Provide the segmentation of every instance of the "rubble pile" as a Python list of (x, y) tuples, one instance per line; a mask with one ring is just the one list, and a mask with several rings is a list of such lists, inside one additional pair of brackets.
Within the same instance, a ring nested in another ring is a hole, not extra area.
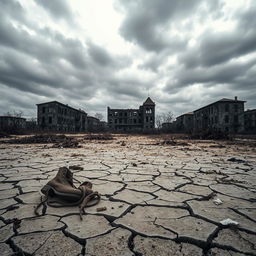
[(228, 133), (224, 132), (220, 130), (207, 129), (202, 131), (193, 133), (189, 138), (192, 139), (209, 140), (230, 140), (231, 138)]
[(69, 139), (67, 136), (63, 135), (41, 134), (42, 135), (37, 135), (24, 137), (7, 140), (6, 141), (2, 141), (3, 143), (18, 144), (38, 144), (55, 143), (59, 143)]
[(77, 140), (73, 138), (66, 137), (64, 141), (56, 143), (51, 147), (55, 148), (80, 148), (81, 146)]
[(84, 137), (85, 140), (112, 140), (114, 139), (112, 135), (112, 134), (107, 133), (105, 134), (90, 134)]

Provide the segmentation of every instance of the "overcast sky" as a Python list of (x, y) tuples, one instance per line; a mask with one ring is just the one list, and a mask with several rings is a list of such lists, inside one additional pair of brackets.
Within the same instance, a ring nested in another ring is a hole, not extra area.
[(245, 108), (256, 108), (256, 0), (215, 0), (211, 1), (201, 0), (194, 1), (182, 0), (44, 0), (0, 0), (0, 115), (12, 110), (23, 111), (25, 116), (36, 117), (36, 104), (49, 101), (56, 100), (74, 107), (83, 109), (93, 116), (97, 111), (105, 115), (107, 106), (118, 108), (135, 108), (142, 104), (149, 94), (156, 104), (157, 113), (172, 111), (175, 116), (193, 110), (224, 97), (229, 98), (237, 97), (247, 101)]

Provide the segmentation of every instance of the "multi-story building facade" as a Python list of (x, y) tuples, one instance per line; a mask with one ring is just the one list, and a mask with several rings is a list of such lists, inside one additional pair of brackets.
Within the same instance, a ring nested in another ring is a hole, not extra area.
[(224, 132), (232, 133), (243, 132), (244, 130), (244, 105), (245, 101), (238, 100), (236, 96), (235, 99), (228, 99), (224, 98), (194, 111), (194, 131), (210, 129), (216, 129), (220, 130)]
[(139, 106), (139, 109), (112, 109), (108, 106), (107, 110), (108, 126), (110, 130), (117, 131), (129, 132), (130, 131), (149, 131), (154, 129), (155, 127), (155, 104), (151, 99), (149, 96), (140, 108)]
[(87, 116), (88, 130), (90, 132), (95, 132), (100, 131), (101, 127), (100, 120), (98, 118), (91, 116)]
[(193, 131), (194, 127), (194, 112), (189, 112), (187, 113), (186, 113), (177, 117), (175, 123), (175, 130), (178, 132), (184, 132), (189, 133)]
[(256, 109), (251, 109), (253, 110), (248, 110), (244, 112), (244, 120), (245, 132), (250, 133), (256, 134)]
[(1, 131), (5, 131), (9, 132), (22, 130), (26, 128), (26, 119), (21, 117), (9, 116), (0, 116), (0, 129)]
[(82, 132), (87, 131), (87, 113), (82, 110), (73, 108), (69, 106), (56, 101), (53, 101), (45, 103), (37, 104), (37, 119), (39, 128), (43, 130), (53, 131), (68, 132)]

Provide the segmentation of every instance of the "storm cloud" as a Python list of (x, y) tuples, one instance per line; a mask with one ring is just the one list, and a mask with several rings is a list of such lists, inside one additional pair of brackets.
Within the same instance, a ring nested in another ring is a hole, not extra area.
[(251, 0), (233, 2), (228, 0), (211, 1), (161, 0), (137, 0), (133, 1), (119, 0), (104, 2), (104, 12), (101, 12), (103, 3), (97, 1), (88, 3), (83, 1), (47, 0), (5, 0), (0, 2), (0, 74), (1, 114), (14, 110), (22, 110), (25, 116), (36, 116), (36, 108), (35, 104), (52, 100), (57, 100), (75, 107), (85, 109), (90, 115), (99, 112), (105, 115), (107, 106), (118, 107), (138, 107), (149, 94), (156, 103), (158, 113), (170, 111), (178, 115), (224, 97), (231, 98), (238, 96), (247, 102), (247, 107), (255, 109), (256, 53), (256, 4)]

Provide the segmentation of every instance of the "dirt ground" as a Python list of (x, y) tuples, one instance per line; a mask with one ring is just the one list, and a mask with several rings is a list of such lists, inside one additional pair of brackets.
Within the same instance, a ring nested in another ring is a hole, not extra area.
[[(56, 145), (50, 141), (45, 144), (16, 144), (0, 143), (0, 252), (1, 256), (14, 255), (95, 255), (99, 256), (140, 255), (158, 256), (171, 255), (185, 255), (189, 256), (200, 255), (230, 255), (235, 256), (256, 255), (256, 150), (254, 141), (243, 139), (232, 141), (201, 141), (173, 139), (168, 136), (150, 136), (116, 135), (105, 140), (100, 137), (86, 139), (81, 134), (74, 138), (79, 142), (79, 147), (72, 140), (72, 147), (66, 147), (60, 143)], [(58, 167), (80, 166), (72, 171), (76, 186), (89, 179), (92, 183), (94, 190), (101, 194), (101, 200), (98, 205), (86, 208), (82, 222), (79, 217), (78, 207), (69, 207), (55, 208), (48, 206), (44, 216), (34, 216), (34, 209), (41, 199), (40, 189), (57, 174)], [(103, 211), (96, 210), (103, 207)]]

